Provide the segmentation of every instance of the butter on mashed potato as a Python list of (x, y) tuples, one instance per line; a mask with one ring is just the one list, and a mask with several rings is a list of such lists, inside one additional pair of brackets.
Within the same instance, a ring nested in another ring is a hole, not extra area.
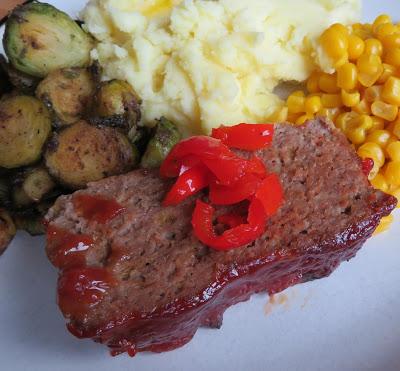
[[(282, 107), (283, 103), (272, 91), (282, 81), (294, 80), (301, 81), (306, 79), (317, 63), (316, 40), (323, 30), (333, 23), (338, 22), (349, 24), (359, 19), (361, 0), (154, 0), (90, 0), (82, 14), (87, 29), (100, 41), (91, 55), (104, 67), (104, 78), (125, 79), (132, 85), (143, 100), (143, 123), (151, 126), (155, 119), (164, 116), (178, 123), (186, 133), (209, 133), (212, 128), (223, 123), (227, 125), (242, 122), (264, 122), (270, 118)], [(330, 66), (320, 66), (326, 70)]]

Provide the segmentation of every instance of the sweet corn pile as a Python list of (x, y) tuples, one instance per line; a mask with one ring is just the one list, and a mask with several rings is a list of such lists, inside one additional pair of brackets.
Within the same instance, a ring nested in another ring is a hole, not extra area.
[[(307, 81), (307, 95), (302, 91), (296, 91), (288, 97), (286, 110), (288, 121), (301, 124), (317, 115), (328, 116), (353, 144), (361, 158), (370, 158), (374, 160), (374, 167), (370, 175), (370, 179), (373, 186), (400, 199), (400, 24), (393, 24), (389, 15), (379, 15), (372, 24), (355, 24), (349, 27), (336, 23), (322, 33), (319, 41), (324, 51), (331, 60), (334, 67), (334, 73), (329, 74), (319, 70), (315, 71)], [(388, 229), (393, 219), (393, 215), (383, 219), (377, 233)]]

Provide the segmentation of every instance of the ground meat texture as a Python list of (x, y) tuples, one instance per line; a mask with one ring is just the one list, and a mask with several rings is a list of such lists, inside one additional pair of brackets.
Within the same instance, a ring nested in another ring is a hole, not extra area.
[[(246, 300), (255, 292), (266, 291), (271, 294), (281, 291), (292, 285), (329, 275), (341, 262), (352, 258), (376, 228), (381, 218), (392, 211), (396, 203), (394, 198), (372, 188), (362, 171), (361, 162), (344, 136), (329, 123), (322, 119), (317, 119), (300, 126), (277, 124), (272, 145), (256, 154), (264, 160), (269, 171), (278, 173), (284, 187), (285, 201), (278, 213), (268, 220), (263, 236), (247, 246), (225, 252), (212, 250), (200, 243), (193, 234), (190, 222), (196, 196), (178, 206), (163, 208), (161, 202), (172, 183), (159, 177), (158, 171), (138, 170), (122, 176), (112, 177), (89, 185), (87, 189), (60, 198), (46, 216), (50, 227), (61, 228), (77, 235), (90, 236), (94, 242), (85, 252), (83, 264), (87, 267), (104, 270), (113, 277), (114, 283), (109, 285), (99, 300), (77, 312), (64, 310), (70, 331), (78, 337), (91, 338), (109, 346), (114, 354), (126, 351), (132, 355), (139, 351), (163, 351), (173, 349), (189, 341), (200, 326), (221, 327), (224, 309), (235, 303)], [(84, 194), (114, 200), (125, 209), (105, 224), (82, 218), (74, 205), (74, 198)], [(48, 242), (47, 253), (52, 263), (59, 247)], [(59, 285), (64, 285), (68, 278), (68, 270), (61, 270)], [(58, 302), (63, 300), (63, 290)], [(197, 196), (206, 198), (206, 193)]]

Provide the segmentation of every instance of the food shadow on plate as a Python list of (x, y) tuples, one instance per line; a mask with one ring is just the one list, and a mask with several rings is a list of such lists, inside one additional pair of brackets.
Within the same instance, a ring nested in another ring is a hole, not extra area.
[(0, 260), (0, 290), (2, 294), (2, 301), (8, 302), (10, 307), (6, 308), (0, 308), (2, 319), (0, 326), (0, 331), (9, 337), (9, 344), (21, 343), (21, 348), (35, 349), (39, 352), (47, 352), (46, 357), (59, 359), (63, 355), (68, 354), (68, 357), (85, 358), (95, 353), (97, 358), (101, 353), (108, 357), (107, 350), (89, 341), (84, 341), (76, 339), (67, 331), (64, 320), (56, 304), (56, 291), (57, 273), (48, 261), (44, 249), (44, 241), (42, 237), (32, 238), (24, 233), (19, 233), (5, 254)]

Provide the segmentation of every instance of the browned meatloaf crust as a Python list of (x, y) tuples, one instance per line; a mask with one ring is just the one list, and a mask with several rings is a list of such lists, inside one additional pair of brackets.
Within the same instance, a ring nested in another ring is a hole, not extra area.
[[(110, 347), (114, 354), (127, 351), (131, 355), (141, 351), (165, 351), (181, 346), (190, 340), (200, 326), (221, 327), (224, 309), (238, 302), (246, 300), (255, 292), (266, 291), (273, 294), (295, 284), (329, 275), (341, 262), (352, 258), (374, 231), (382, 217), (388, 215), (396, 205), (396, 199), (372, 188), (361, 169), (361, 162), (342, 134), (326, 121), (318, 119), (299, 127), (283, 124), (277, 125), (272, 146), (258, 153), (270, 170), (279, 174), (285, 190), (285, 202), (277, 214), (268, 221), (264, 235), (253, 244), (226, 252), (218, 252), (204, 246), (193, 236), (190, 222), (194, 204), (194, 198), (176, 207), (163, 208), (160, 203), (171, 183), (160, 178), (157, 171), (149, 172), (142, 170), (90, 184), (87, 189), (60, 198), (47, 216), (50, 226), (60, 227), (76, 233), (92, 236), (96, 242), (87, 252), (85, 262), (86, 266), (103, 268), (114, 275), (117, 283), (108, 290), (100, 302), (90, 307), (80, 316), (64, 313), (69, 322), (68, 329), (77, 336), (84, 338), (89, 337)], [(117, 200), (126, 210), (104, 226), (78, 216), (72, 201), (79, 194), (99, 195)], [(47, 253), (51, 260), (55, 255), (54, 246), (48, 244)], [(60, 274), (60, 280), (65, 279), (65, 272)]]

